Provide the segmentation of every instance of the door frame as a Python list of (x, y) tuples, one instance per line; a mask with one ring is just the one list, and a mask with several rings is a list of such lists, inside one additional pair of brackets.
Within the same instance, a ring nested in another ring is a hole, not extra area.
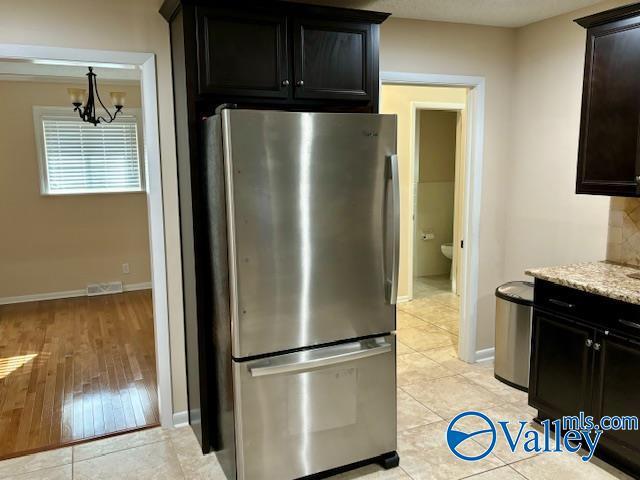
[[(466, 362), (474, 363), (478, 360), (484, 360), (476, 353), (477, 337), (479, 255), (480, 224), (484, 138), (485, 78), (478, 76), (430, 74), (387, 71), (380, 71), (380, 84), (392, 84), (422, 86), (463, 87), (468, 89), (467, 104), (467, 121), (466, 144), (464, 163), (463, 236), (465, 243), (461, 256), (461, 264), (463, 272), (461, 286), (462, 290), (460, 310), (460, 330), (458, 350), (459, 357)], [(410, 172), (410, 182), (414, 183), (413, 176), (414, 172)], [(415, 216), (415, 209), (410, 213)]]
[(166, 250), (164, 230), (164, 217), (157, 96), (156, 59), (154, 53), (128, 52), (13, 44), (0, 44), (0, 59), (43, 60), (65, 64), (95, 65), (104, 64), (118, 65), (127, 68), (139, 68), (141, 73), (140, 83), (141, 89), (144, 137), (146, 196), (147, 194), (152, 286), (153, 309), (156, 357), (156, 370), (158, 390), (158, 406), (161, 425), (165, 427), (173, 427), (173, 409), (168, 308)]
[[(413, 147), (410, 151), (411, 158), (412, 200), (412, 230), (410, 242), (411, 244), (412, 260), (409, 267), (410, 273), (408, 281), (410, 298), (414, 298), (414, 283), (416, 264), (415, 265), (417, 245), (416, 239), (417, 229), (418, 199), (418, 178), (420, 174), (420, 135), (421, 121), (419, 112), (426, 110), (440, 110), (453, 112), (457, 113), (456, 133), (455, 175), (454, 184), (454, 196), (458, 194), (459, 175), (458, 140), (458, 122), (462, 113), (466, 108), (466, 104), (462, 103), (415, 101), (411, 104), (411, 112), (410, 143)], [(454, 199), (453, 226), (453, 245), (459, 244), (460, 233), (456, 231), (456, 222), (458, 210), (457, 203)], [(457, 247), (452, 260), (452, 270), (454, 270), (459, 256)]]

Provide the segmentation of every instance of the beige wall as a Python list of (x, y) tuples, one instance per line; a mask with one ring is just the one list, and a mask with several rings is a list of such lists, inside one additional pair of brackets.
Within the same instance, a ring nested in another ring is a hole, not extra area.
[[(480, 263), (478, 293), (478, 319), (477, 350), (492, 347), (494, 342), (495, 287), (504, 281), (505, 221), (507, 199), (505, 186), (509, 182), (508, 166), (511, 161), (509, 154), (509, 137), (511, 133), (511, 114), (513, 72), (516, 32), (512, 29), (398, 19), (391, 18), (381, 26), (381, 70), (436, 74), (476, 75), (486, 77), (486, 88), (483, 184), (481, 206), (480, 233), (480, 245), (468, 245), (478, 249)], [(404, 212), (409, 204), (410, 196), (404, 192), (401, 203)], [(406, 258), (406, 242), (402, 242), (405, 251), (401, 253), (401, 258)]]
[(606, 196), (575, 195), (576, 169), (585, 45), (586, 34), (584, 29), (573, 22), (575, 18), (619, 5), (625, 2), (605, 2), (592, 7), (523, 27), (516, 32), (516, 54), (511, 136), (508, 174), (504, 266), (505, 277), (509, 279), (524, 278), (523, 269), (533, 267), (604, 259), (606, 249), (609, 200)]
[[(465, 104), (467, 91), (463, 88), (453, 88), (400, 85), (383, 85), (381, 91), (381, 113), (396, 114), (398, 118), (398, 128), (397, 145), (399, 165), (400, 183), (400, 206), (401, 218), (399, 292), (399, 297), (410, 297), (410, 264), (413, 260), (411, 237), (412, 233), (413, 183), (411, 163), (413, 158), (411, 150), (411, 102), (432, 102)], [(415, 242), (423, 242), (419, 238)]]
[(165, 225), (165, 238), (167, 254), (170, 336), (174, 411), (186, 411), (186, 390), (180, 256), (174, 123), (169, 31), (168, 24), (157, 12), (163, 0), (111, 0), (107, 1), (67, 0), (5, 0), (0, 3), (0, 43), (9, 43), (92, 49), (149, 52), (154, 53), (156, 57), (160, 137)]
[(571, 21), (578, 17), (624, 4), (616, 0), (533, 24), (519, 29), (508, 29), (391, 19), (381, 26), (381, 70), (428, 73), (480, 75), (486, 78), (485, 140), (479, 252), (480, 257), (477, 350), (493, 346), (494, 288), (504, 281), (523, 278), (524, 268), (605, 258), (609, 202), (608, 198), (574, 194), (585, 41), (585, 31)]
[[(398, 19), (390, 18), (381, 27), (381, 70), (439, 74), (481, 75), (486, 78), (483, 190), (481, 208), (480, 244), (470, 247), (479, 249), (478, 349), (493, 346), (494, 290), (499, 283), (518, 277), (525, 267), (569, 261), (577, 257), (593, 257), (604, 247), (599, 218), (606, 215), (606, 202), (598, 198), (575, 198), (569, 180), (573, 175), (575, 135), (562, 135), (567, 127), (575, 130), (579, 100), (575, 93), (580, 89), (579, 72), (584, 45), (584, 34), (567, 19), (553, 19), (521, 30)], [(167, 254), (172, 366), (174, 393), (174, 411), (186, 410), (186, 402), (176, 167), (168, 25), (156, 12), (162, 0), (113, 0), (106, 2), (79, 0), (42, 0), (12, 1), (0, 2), (0, 42), (114, 50), (154, 52), (157, 56), (159, 107)], [(406, 220), (403, 224), (403, 262), (407, 260)], [(411, 199), (405, 188), (401, 200), (404, 212)], [(545, 246), (544, 250), (530, 244), (530, 238), (539, 239)], [(547, 182), (527, 182), (528, 173)], [(558, 166), (552, 160), (562, 157), (557, 176), (551, 174)], [(543, 200), (539, 209), (531, 199), (534, 195)], [(405, 165), (401, 179), (406, 185), (408, 172)], [(556, 246), (567, 253), (561, 257), (554, 253)], [(554, 200), (557, 212), (547, 208), (552, 203), (546, 196)], [(546, 125), (550, 122), (558, 129), (553, 134)], [(549, 33), (557, 34), (554, 42), (545, 35)], [(541, 104), (535, 106), (528, 96), (536, 98)], [(537, 67), (538, 62), (550, 66), (544, 69)], [(525, 241), (533, 250), (518, 245)], [(562, 215), (565, 226), (556, 221)], [(86, 22), (87, 18), (100, 19), (95, 22)], [(520, 57), (516, 68), (516, 49)], [(542, 212), (551, 215), (547, 221)], [(518, 186), (527, 186), (521, 193)], [(590, 233), (596, 238), (584, 238)]]
[[(435, 182), (453, 182), (455, 176), (456, 134), (458, 113), (454, 111), (438, 110), (420, 110), (419, 175), (418, 183)], [(460, 96), (466, 96), (466, 89), (459, 89)]]
[[(454, 189), (456, 152), (457, 111), (423, 110), (420, 112), (419, 151), (419, 176), (417, 185), (415, 250), (414, 269), (414, 276), (449, 275), (452, 262), (441, 253), (441, 244), (453, 241)], [(423, 240), (422, 232), (435, 234), (434, 240)]]
[[(88, 283), (120, 280), (125, 284), (150, 282), (149, 248), (146, 195), (141, 193), (50, 196), (40, 194), (40, 177), (34, 129), (33, 106), (65, 106), (71, 111), (66, 90), (70, 84), (0, 81), (0, 103), (5, 111), (11, 114), (0, 117), (0, 225), (6, 226), (0, 239), (0, 298), (34, 294), (84, 289)], [(140, 107), (140, 87), (111, 86), (101, 83), (103, 91), (126, 91), (128, 107)], [(130, 273), (126, 275), (122, 273), (122, 263), (129, 263)]]

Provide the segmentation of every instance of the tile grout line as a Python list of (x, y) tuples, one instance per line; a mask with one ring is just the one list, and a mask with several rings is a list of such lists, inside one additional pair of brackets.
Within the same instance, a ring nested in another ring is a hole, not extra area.
[[(517, 463), (518, 461), (516, 461), (506, 465), (511, 471), (515, 472), (518, 476), (522, 477), (522, 479), (527, 480), (528, 480), (528, 477), (511, 467), (511, 466), (513, 463)], [(520, 461), (529, 460), (527, 459), (521, 459)], [(535, 457), (536, 456), (539, 454), (537, 454), (533, 456)], [(533, 458), (534, 457), (529, 457), (529, 458)]]
[[(405, 390), (403, 389), (402, 389), (405, 393), (422, 405), (425, 408), (432, 412), (436, 415), (441, 418), (441, 420), (446, 422), (451, 420), (453, 417), (448, 419), (444, 418), (430, 407), (426, 405), (418, 399)], [(432, 380), (437, 380), (445, 378), (449, 378), (458, 377), (465, 378), (460, 374), (456, 374), (449, 376), (445, 377), (441, 377), (433, 379)], [(427, 381), (421, 383), (427, 383), (431, 381), (431, 380)], [(414, 385), (422, 382), (418, 382), (414, 384), (410, 384), (410, 385)], [(491, 408), (493, 407), (488, 407)]]
[[(445, 307), (450, 310), (458, 312), (460, 307), (452, 307), (449, 303), (434, 299), (432, 295), (431, 297), (424, 297), (412, 299), (411, 302), (406, 302), (406, 305), (411, 305), (412, 302), (416, 302), (425, 301), (432, 302), (436, 305), (441, 307)], [(399, 309), (408, 313), (405, 307), (400, 306)], [(405, 304), (400, 304), (403, 305)]]
[[(417, 301), (426, 300), (431, 301), (435, 303), (439, 306), (443, 306), (455, 311), (459, 311), (459, 307), (457, 308), (452, 306), (446, 302), (441, 301), (435, 298), (432, 298), (437, 295), (439, 295), (438, 294), (430, 296), (417, 298), (416, 298), (411, 301), (405, 303), (409, 304), (413, 301)], [(400, 307), (398, 307), (402, 310), (404, 309)], [(441, 293), (445, 293), (447, 292), (443, 292)], [(454, 295), (456, 294), (451, 293)]]
[[(508, 465), (509, 466), (510, 466), (527, 461), (532, 459), (541, 455), (541, 453), (535, 453), (529, 457), (516, 460), (506, 464)], [(518, 473), (517, 471), (518, 470), (512, 469)]]
[[(501, 396), (494, 393), (485, 388), (481, 385), (467, 378), (461, 373), (453, 374), (455, 375), (439, 377), (421, 382), (417, 382), (412, 384), (408, 384), (408, 386), (420, 383), (428, 383), (432, 381), (446, 378), (459, 377), (467, 383), (474, 387), (478, 388), (501, 400), (501, 402), (489, 405), (486, 405), (488, 409), (510, 405), (519, 406), (517, 401), (502, 400)], [(443, 421), (451, 420), (444, 418), (429, 406), (420, 401), (420, 400), (404, 389), (405, 386), (396, 386), (401, 390), (430, 411), (442, 418)]]
[(180, 456), (176, 450), (174, 442), (170, 434), (168, 438), (169, 445), (170, 445), (172, 450), (175, 455), (178, 465), (182, 474), (183, 479), (187, 479), (186, 474), (184, 470), (182, 460), (181, 462)]
[[(32, 470), (28, 470), (18, 474), (19, 475), (27, 475), (57, 468), (65, 467), (68, 465), (73, 465), (72, 460), (71, 461), (54, 465), (45, 466), (40, 468), (36, 468)], [(0, 477), (0, 480), (6, 480), (12, 478), (11, 476), (5, 476), (3, 473)], [(12, 460), (18, 458), (26, 458), (24, 457), (15, 457), (7, 460), (0, 461), (1, 462)], [(12, 477), (15, 473), (11, 473)], [(42, 451), (37, 453), (43, 453)], [(73, 459), (73, 455), (71, 458)], [(64, 447), (67, 448), (69, 447)]]
[[(436, 412), (433, 409), (426, 405), (410, 393), (405, 390), (405, 389), (401, 387), (396, 387), (401, 389), (407, 395), (429, 411), (441, 419), (441, 421), (445, 421), (447, 420), (443, 418)], [(435, 422), (429, 422), (432, 423), (437, 423)]]
[(515, 470), (510, 468), (508, 464), (504, 464), (481, 472), (476, 473), (463, 477), (462, 477), (458, 480), (464, 480), (476, 477), (476, 476), (485, 474), (498, 470), (502, 468), (508, 468), (512, 471), (518, 476), (523, 478), (523, 480), (527, 480), (527, 477), (525, 477), (521, 474)]
[[(429, 321), (415, 313), (409, 312), (402, 310), (403, 313), (424, 322), (431, 326), (435, 327), (449, 334), (454, 336), (459, 337), (459, 331), (458, 334), (447, 330), (440, 326)], [(460, 319), (460, 315), (459, 311), (449, 307), (444, 306), (450, 310), (451, 310), (457, 314), (457, 321), (459, 326)], [(419, 327), (406, 327), (409, 328), (421, 328)], [(443, 306), (445, 305), (440, 305)], [(435, 347), (438, 348), (440, 347)]]
[(400, 465), (400, 468), (409, 479), (414, 480), (416, 480), (411, 474)]
[(77, 461), (73, 460), (73, 463), (80, 463), (85, 461), (94, 459), (109, 455), (114, 453), (118, 453), (127, 450), (135, 449), (146, 446), (163, 442), (164, 442), (168, 439), (159, 439), (136, 445), (130, 446), (117, 448), (108, 452), (99, 454), (85, 458)]
[[(461, 376), (461, 374), (459, 373), (454, 372), (451, 370), (447, 370), (452, 373), (449, 375), (444, 375), (423, 380), (405, 384), (397, 386), (397, 388), (401, 388), (403, 387), (415, 385), (421, 383), (427, 383), (436, 380), (438, 380), (446, 378), (450, 378), (456, 376)], [(437, 364), (443, 368), (447, 368), (443, 366), (441, 366), (443, 365)]]

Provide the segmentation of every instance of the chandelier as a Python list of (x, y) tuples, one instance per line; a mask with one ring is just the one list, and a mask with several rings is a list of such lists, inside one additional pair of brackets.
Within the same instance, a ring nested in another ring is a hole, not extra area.
[[(74, 107), (74, 112), (78, 112), (81, 119), (96, 126), (100, 123), (111, 123), (121, 111), (124, 105), (126, 93), (122, 92), (110, 92), (111, 101), (116, 111), (112, 114), (102, 101), (99, 94), (96, 80), (97, 76), (93, 71), (93, 67), (88, 67), (89, 71), (87, 74), (88, 80), (88, 97), (87, 90), (79, 88), (69, 88), (68, 91), (71, 101)], [(107, 118), (101, 115), (97, 117), (95, 98), (109, 117)], [(83, 107), (85, 100), (86, 95), (86, 102)]]

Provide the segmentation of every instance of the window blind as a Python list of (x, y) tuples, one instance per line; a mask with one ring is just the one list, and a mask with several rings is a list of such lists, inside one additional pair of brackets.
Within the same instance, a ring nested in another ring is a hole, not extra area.
[(134, 117), (120, 117), (111, 124), (100, 124), (96, 126), (71, 117), (49, 116), (41, 116), (46, 175), (44, 180), (46, 193), (55, 194), (141, 191), (142, 187), (138, 142), (137, 122)]

